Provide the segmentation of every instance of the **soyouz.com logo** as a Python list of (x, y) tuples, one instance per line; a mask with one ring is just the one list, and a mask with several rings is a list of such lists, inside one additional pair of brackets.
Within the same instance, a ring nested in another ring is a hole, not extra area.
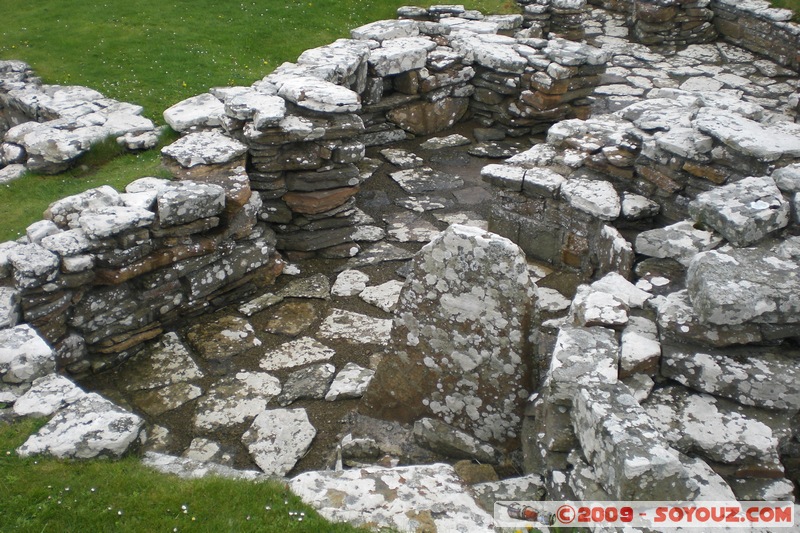
[(638, 527), (672, 527), (721, 528), (735, 526), (770, 528), (789, 528), (795, 526), (795, 507), (792, 502), (734, 501), (687, 502), (665, 501), (632, 502), (610, 501), (573, 502), (513, 501), (495, 502), (494, 515), (496, 527), (525, 527), (560, 526), (585, 527), (627, 526)]

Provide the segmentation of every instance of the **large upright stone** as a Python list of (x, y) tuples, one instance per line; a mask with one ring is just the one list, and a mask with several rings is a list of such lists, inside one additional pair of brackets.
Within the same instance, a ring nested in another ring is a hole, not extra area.
[(473, 227), (452, 225), (417, 254), (400, 298), (388, 356), (384, 358), (361, 404), (362, 413), (409, 423), (424, 417), (436, 417), (484, 441), (511, 447), (518, 434), (524, 401), (528, 394), (529, 373), (527, 343), (529, 321), (535, 287), (529, 278), (524, 253), (509, 240)]

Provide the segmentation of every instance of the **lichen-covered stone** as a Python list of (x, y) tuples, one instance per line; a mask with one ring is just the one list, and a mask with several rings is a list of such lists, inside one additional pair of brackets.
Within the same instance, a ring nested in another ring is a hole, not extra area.
[(335, 472), (327, 471), (301, 473), (288, 482), (290, 489), (327, 519), (336, 522), (342, 521), (374, 528), (390, 528), (402, 531), (417, 531), (430, 528), (436, 531), (469, 531), (473, 533), (489, 533), (494, 531), (492, 516), (479, 508), (467, 491), (450, 465), (433, 464), (395, 468), (367, 467)]
[(175, 104), (163, 112), (164, 119), (174, 131), (183, 132), (199, 128), (208, 128), (221, 126), (221, 120), (225, 113), (225, 106), (218, 98), (208, 93), (203, 93)]
[(583, 328), (563, 327), (559, 330), (550, 365), (543, 388), (547, 392), (549, 401), (561, 405), (569, 405), (578, 389), (588, 387), (603, 383), (617, 383), (619, 347), (614, 330), (601, 327)]
[(570, 206), (602, 220), (613, 220), (619, 217), (621, 204), (619, 197), (611, 183), (600, 180), (589, 180), (578, 178), (568, 180), (561, 185), (560, 193)]
[(598, 326), (614, 328), (621, 328), (628, 322), (629, 306), (611, 293), (593, 289), (587, 285), (582, 285), (578, 288), (571, 307), (571, 315), (576, 326), (587, 327)]
[(192, 133), (163, 148), (161, 154), (175, 160), (180, 166), (186, 169), (200, 165), (216, 165), (228, 163), (242, 158), (247, 151), (248, 146), (216, 130), (216, 131)]
[(397, 320), (391, 343), (393, 355), (384, 358), (362, 403), (362, 408), (372, 416), (411, 422), (424, 416), (434, 416), (484, 441), (506, 445), (514, 441), (518, 434), (523, 399), (527, 396), (526, 376), (530, 370), (525, 358), (529, 320), (534, 295), (524, 255), (519, 248), (507, 239), (466, 226), (454, 225), (422, 249), (415, 259), (396, 311)]
[(101, 456), (120, 457), (139, 441), (145, 423), (143, 419), (122, 409), (95, 393), (88, 393), (57, 413), (49, 422), (17, 449), (17, 453), (24, 458), (34, 455), (48, 455), (59, 458), (87, 459)]
[(270, 475), (285, 476), (305, 454), (310, 446), (316, 434), (316, 430), (309, 421), (305, 409), (274, 409), (264, 411), (257, 416), (250, 427), (242, 436), (242, 441), (248, 449), (255, 462), (265, 473)]
[(265, 373), (240, 372), (232, 376), (223, 378), (213, 384), (205, 396), (199, 401), (194, 421), (194, 426), (201, 431), (213, 431), (223, 428), (227, 428), (250, 421), (265, 410), (270, 400), (281, 393), (280, 381), (272, 375)]
[(637, 253), (657, 258), (669, 258), (674, 259), (687, 266), (694, 256), (701, 252), (713, 249), (721, 243), (722, 239), (715, 233), (695, 228), (691, 222), (683, 221), (666, 227), (640, 232), (636, 239), (635, 248)]
[(55, 374), (50, 374), (35, 380), (29, 390), (14, 402), (13, 410), (16, 415), (20, 416), (49, 417), (61, 408), (74, 402), (83, 397), (86, 393), (66, 377)]
[(796, 364), (798, 353), (794, 351), (755, 347), (729, 348), (722, 350), (706, 349), (680, 345), (664, 345), (662, 349), (661, 374), (693, 389), (733, 400), (743, 405), (755, 406), (770, 409), (795, 410), (800, 409), (800, 372)]
[(658, 326), (653, 322), (645, 318), (632, 316), (622, 333), (621, 337), (619, 373), (620, 379), (639, 373), (655, 375), (659, 366), (661, 354), (661, 347), (658, 337)]
[(690, 264), (687, 274), (687, 287), (690, 300), (701, 321), (719, 325), (737, 325), (750, 322), (783, 324), (800, 322), (800, 238), (793, 237), (781, 242), (766, 241), (753, 248), (715, 250), (701, 254)]
[(616, 384), (580, 389), (575, 397), (572, 412), (573, 424), (584, 455), (595, 470), (599, 483), (614, 498), (622, 500), (690, 500), (701, 499), (709, 493), (704, 488), (711, 481), (722, 487), (727, 486), (708, 466), (702, 476), (698, 476), (698, 466), (682, 460), (677, 451), (664, 444), (656, 426), (624, 385)]
[(0, 377), (4, 383), (28, 383), (54, 372), (56, 366), (55, 355), (52, 349), (32, 327), (27, 324), (0, 330)]
[(771, 177), (749, 177), (737, 182), (699, 194), (696, 199), (689, 204), (689, 212), (695, 220), (713, 228), (734, 245), (742, 247), (758, 242), (772, 232), (784, 227), (789, 223), (790, 205), (784, 199)]
[(225, 206), (225, 190), (217, 184), (182, 181), (166, 187), (159, 192), (157, 198), (157, 210), (160, 227), (168, 227), (187, 224), (196, 220), (215, 216), (221, 213)]
[(660, 389), (653, 393), (644, 407), (661, 433), (671, 445), (688, 454), (698, 453), (709, 460), (721, 463), (740, 465), (756, 465), (761, 469), (779, 474), (783, 472), (778, 452), (778, 440), (769, 425), (743, 412), (743, 408), (732, 402), (717, 398), (708, 394), (696, 393), (677, 385)]
[(332, 382), (328, 391), (325, 395), (325, 400), (330, 401), (345, 399), (357, 398), (361, 397), (368, 386), (375, 372), (370, 369), (362, 367), (354, 363), (350, 362), (341, 369)]
[(692, 305), (687, 291), (681, 290), (653, 300), (653, 305), (658, 311), (658, 321), (662, 336), (675, 340), (686, 342), (693, 342), (715, 347), (721, 347), (736, 344), (758, 343), (763, 338), (757, 324), (719, 325), (701, 321)]

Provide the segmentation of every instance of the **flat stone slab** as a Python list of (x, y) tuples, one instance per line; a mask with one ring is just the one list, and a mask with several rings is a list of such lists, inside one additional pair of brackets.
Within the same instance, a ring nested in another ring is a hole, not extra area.
[(360, 298), (367, 303), (377, 307), (390, 314), (395, 308), (399, 299), (400, 293), (403, 287), (403, 282), (396, 280), (391, 280), (383, 284), (375, 286), (367, 287), (359, 294)]
[(358, 94), (347, 88), (320, 79), (307, 76), (288, 77), (284, 80), (278, 91), (278, 95), (299, 106), (314, 111), (324, 113), (351, 113), (359, 111), (361, 107), (360, 98)]
[(399, 242), (429, 242), (442, 232), (441, 230), (420, 216), (413, 213), (406, 212), (395, 215), (391, 215), (384, 218), (388, 224), (387, 233), (391, 240)]
[(181, 181), (165, 187), (157, 189), (157, 209), (159, 224), (162, 228), (188, 224), (194, 221), (219, 215), (225, 207), (225, 190), (217, 184), (188, 181)]
[(236, 160), (244, 156), (248, 149), (246, 145), (217, 131), (192, 133), (163, 148), (160, 153), (173, 159), (184, 168), (189, 168), (199, 165), (215, 165), (228, 163)]
[(796, 363), (799, 353), (769, 348), (751, 347), (719, 350), (678, 345), (664, 345), (662, 349), (661, 371), (663, 375), (693, 389), (733, 400), (741, 404), (771, 409), (796, 410), (800, 408), (800, 372)]
[(390, 163), (402, 169), (409, 169), (421, 167), (426, 163), (422, 158), (411, 152), (405, 150), (392, 148), (387, 148), (380, 151), (381, 155)]
[(149, 451), (145, 453), (142, 463), (146, 466), (162, 473), (176, 476), (183, 479), (197, 479), (209, 476), (216, 476), (224, 478), (257, 481), (264, 480), (269, 477), (261, 472), (253, 470), (237, 470), (224, 465), (182, 457)]
[(645, 291), (638, 288), (617, 272), (610, 272), (600, 279), (591, 284), (592, 289), (605, 292), (613, 295), (629, 307), (634, 308), (643, 308), (646, 301), (653, 296)]
[(428, 139), (421, 144), (420, 148), (424, 150), (438, 150), (446, 148), (452, 148), (469, 144), (472, 142), (466, 137), (459, 134), (453, 134), (443, 137), (435, 137)]
[(734, 403), (707, 394), (695, 393), (680, 386), (670, 386), (655, 391), (644, 407), (658, 429), (670, 444), (685, 453), (699, 453), (707, 459), (720, 463), (742, 465), (758, 465), (765, 470), (772, 470), (777, 474), (783, 473), (778, 452), (778, 440), (769, 425), (745, 413), (743, 408)]
[(55, 354), (51, 348), (33, 328), (26, 324), (0, 330), (0, 376), (3, 382), (14, 384), (19, 383), (29, 383), (38, 378), (55, 372), (56, 368)]
[[(458, 224), (473, 227), (487, 231), (488, 231), (488, 221), (476, 213), (469, 211), (464, 212), (448, 213), (434, 213), (434, 218), (449, 225)], [(485, 191), (482, 187), (478, 189)]]
[(67, 378), (57, 374), (49, 374), (49, 375), (36, 379), (29, 390), (14, 402), (13, 409), (14, 414), (18, 416), (49, 417), (61, 408), (74, 402), (86, 395), (84, 391)]
[(326, 361), (333, 357), (336, 352), (332, 349), (317, 341), (309, 337), (303, 337), (283, 344), (279, 347), (266, 353), (260, 362), (260, 366), (263, 370), (270, 371), (296, 367), (311, 363)]
[(170, 107), (163, 112), (164, 119), (174, 131), (184, 132), (194, 128), (216, 127), (221, 125), (225, 112), (225, 107), (222, 101), (209, 93), (204, 93), (184, 100)]
[(271, 399), (281, 393), (280, 381), (272, 375), (265, 373), (240, 372), (233, 376), (223, 378), (212, 385), (206, 395), (199, 401), (194, 421), (194, 425), (197, 429), (205, 431), (213, 431), (238, 425), (251, 420), (265, 410)]
[(763, 161), (774, 161), (785, 156), (800, 157), (800, 126), (791, 123), (787, 125), (773, 124), (768, 126), (731, 113), (725, 110), (705, 107), (699, 110), (696, 118), (693, 122), (694, 127), (720, 141), (730, 147), (747, 156), (751, 156)]
[(524, 379), (509, 380), (508, 375), (523, 376), (530, 372), (523, 357), (527, 340), (519, 333), (532, 307), (534, 294), (524, 255), (517, 245), (505, 238), (472, 227), (453, 225), (421, 250), (415, 257), (395, 313), (398, 317), (386, 357), (382, 359), (374, 379), (361, 404), (362, 414), (409, 423), (423, 417), (435, 417), (495, 446), (513, 439), (521, 419), (521, 400), (528, 395)]
[(149, 345), (132, 359), (126, 362), (123, 368), (124, 374), (121, 385), (124, 390), (131, 391), (154, 389), (178, 383), (189, 382), (203, 378), (204, 374), (193, 359), (187, 347), (175, 332), (167, 332), (157, 341)]
[(214, 321), (206, 324), (198, 324), (189, 328), (186, 333), (187, 340), (194, 350), (205, 359), (227, 359), (233, 357), (262, 344), (256, 335), (252, 326), (247, 320), (233, 316), (224, 316)]
[(619, 347), (614, 331), (608, 328), (596, 327), (589, 328), (563, 327), (559, 330), (544, 387), (549, 392), (549, 401), (561, 405), (570, 405), (577, 392), (583, 388), (596, 386), (600, 384), (612, 384), (617, 382)]
[(299, 399), (323, 399), (328, 391), (330, 385), (335, 375), (335, 365), (328, 363), (323, 363), (309, 366), (294, 372), (289, 376), (283, 386), (283, 389), (280, 395), (276, 397), (275, 402), (280, 406), (284, 407)]
[(316, 430), (309, 421), (305, 409), (274, 409), (265, 411), (257, 416), (250, 427), (242, 436), (242, 440), (257, 465), (268, 475), (285, 476), (305, 454), (316, 434)]
[(394, 261), (404, 261), (412, 258), (414, 253), (387, 242), (380, 242), (365, 250), (356, 257), (348, 261), (344, 267), (347, 269), (353, 269), (365, 267), (385, 262)]
[(665, 297), (655, 298), (652, 303), (658, 314), (658, 322), (662, 337), (685, 342), (698, 343), (703, 345), (715, 347), (722, 347), (730, 345), (757, 343), (762, 340), (762, 335), (758, 324), (720, 325), (702, 321), (698, 315), (690, 300), (687, 290), (673, 292)]
[(87, 459), (101, 456), (120, 457), (140, 440), (145, 421), (141, 418), (119, 407), (95, 393), (88, 393), (58, 412), (49, 422), (17, 449), (17, 453), (24, 458), (34, 455), (48, 455), (59, 458)]
[(318, 318), (320, 311), (319, 306), (311, 301), (305, 300), (301, 301), (295, 300), (290, 300), (282, 303), (273, 309), (270, 313), (269, 318), (266, 322), (264, 328), (269, 333), (293, 336), (299, 335), (308, 329)]
[(234, 458), (232, 454), (218, 443), (209, 439), (200, 437), (195, 437), (190, 443), (188, 448), (183, 452), (182, 457), (198, 461), (209, 462), (230, 466), (234, 463)]
[(391, 319), (380, 319), (361, 314), (339, 309), (333, 309), (320, 326), (318, 334), (322, 339), (341, 340), (357, 344), (385, 344), (389, 339), (393, 324)]
[(406, 209), (419, 213), (452, 207), (455, 201), (445, 197), (436, 195), (410, 195), (410, 196), (396, 200), (397, 205)]
[(572, 207), (602, 220), (614, 220), (619, 216), (621, 209), (620, 199), (611, 183), (605, 181), (576, 178), (565, 181), (561, 186), (560, 192), (562, 196)]
[(456, 176), (439, 171), (435, 171), (429, 167), (419, 167), (390, 173), (390, 177), (402, 187), (408, 194), (418, 194), (428, 192), (453, 189), (463, 186), (464, 183), (462, 179)]
[(622, 334), (621, 339), (619, 369), (619, 377), (624, 378), (639, 373), (653, 375), (657, 372), (661, 356), (661, 346), (658, 335), (658, 328), (655, 322), (643, 317), (631, 316)]
[(542, 287), (537, 287), (536, 292), (536, 305), (541, 310), (550, 313), (555, 313), (569, 309), (572, 301), (564, 297), (558, 290)]
[(359, 295), (366, 287), (370, 277), (367, 274), (357, 270), (345, 270), (339, 274), (331, 289), (331, 294), (337, 296), (341, 296), (345, 297)]
[(689, 205), (689, 213), (696, 221), (712, 227), (735, 246), (744, 247), (759, 241), (775, 230), (781, 229), (789, 223), (790, 209), (789, 203), (785, 201), (773, 179), (769, 177), (751, 177), (699, 194)]
[(320, 273), (307, 278), (298, 279), (293, 281), (283, 289), (278, 293), (286, 298), (292, 298), (329, 299), (331, 290), (330, 283), (326, 275)]
[(265, 293), (238, 307), (239, 312), (249, 317), (283, 301), (285, 298), (282, 294)]
[(722, 242), (722, 238), (713, 232), (696, 229), (692, 223), (687, 221), (682, 221), (666, 227), (649, 230), (639, 233), (635, 242), (636, 253), (658, 258), (669, 258), (674, 259), (687, 266), (694, 256), (701, 252), (713, 249)]
[(360, 398), (366, 390), (376, 371), (368, 369), (351, 362), (346, 364), (339, 372), (334, 379), (325, 397), (325, 401), (333, 401), (345, 399)]
[(587, 285), (580, 285), (577, 290), (571, 306), (571, 314), (575, 325), (585, 327), (600, 326), (614, 328), (624, 327), (628, 321), (629, 307), (613, 294), (594, 289)]
[(196, 385), (189, 383), (177, 383), (160, 388), (133, 392), (133, 401), (137, 407), (150, 416), (160, 416), (167, 412), (175, 409), (201, 396), (203, 392), (202, 388)]
[(289, 481), (290, 489), (327, 519), (336, 522), (348, 522), (354, 525), (372, 528), (389, 528), (401, 531), (417, 531), (429, 527), (436, 531), (468, 531), (472, 533), (489, 533), (494, 531), (492, 516), (479, 508), (450, 465), (434, 464), (395, 468), (367, 467), (336, 472), (327, 471), (302, 473)]
[(687, 274), (687, 287), (692, 304), (701, 321), (721, 325), (737, 325), (749, 322), (768, 323), (796, 323), (800, 321), (800, 237), (793, 237), (781, 242), (766, 241), (752, 248), (715, 250), (699, 255), (689, 266)]

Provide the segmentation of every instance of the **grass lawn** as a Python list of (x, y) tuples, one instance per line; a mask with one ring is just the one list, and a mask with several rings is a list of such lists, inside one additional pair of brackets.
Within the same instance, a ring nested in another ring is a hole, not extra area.
[[(296, 2), (273, 0), (226, 2), (215, 0), (109, 0), (94, 2), (68, 0), (28, 2), (22, 10), (17, 0), (0, 0), (3, 21), (0, 27), (0, 59), (20, 59), (28, 62), (47, 84), (86, 85), (116, 99), (143, 105), (147, 117), (163, 124), (162, 111), (177, 102), (217, 86), (248, 85), (266, 75), (283, 62), (295, 60), (303, 51), (350, 35), (348, 30), (378, 19), (395, 18), (397, 6), (408, 5), (407, 0), (316, 0)], [(54, 200), (106, 183), (120, 188), (138, 177), (161, 174), (157, 152), (114, 159), (108, 158), (108, 150), (100, 150), (101, 157), (89, 156), (90, 163), (80, 165), (72, 172), (53, 177), (28, 176), (0, 189), (0, 242), (18, 238), (29, 224), (40, 219), (43, 211)], [(518, 12), (513, 0), (470, 0), (465, 6), (489, 13)]]
[(771, 0), (772, 5), (776, 7), (786, 8), (791, 9), (796, 13), (795, 19), (797, 19), (797, 14), (800, 14), (800, 0)]
[(255, 483), (214, 478), (187, 481), (163, 475), (144, 467), (133, 456), (119, 461), (99, 460), (77, 462), (38, 458), (18, 458), (13, 450), (44, 422), (28, 420), (10, 425), (0, 424), (0, 527), (3, 532), (170, 532), (174, 531), (217, 532), (306, 532), (355, 533), (368, 531), (343, 524), (330, 524), (278, 482)]

